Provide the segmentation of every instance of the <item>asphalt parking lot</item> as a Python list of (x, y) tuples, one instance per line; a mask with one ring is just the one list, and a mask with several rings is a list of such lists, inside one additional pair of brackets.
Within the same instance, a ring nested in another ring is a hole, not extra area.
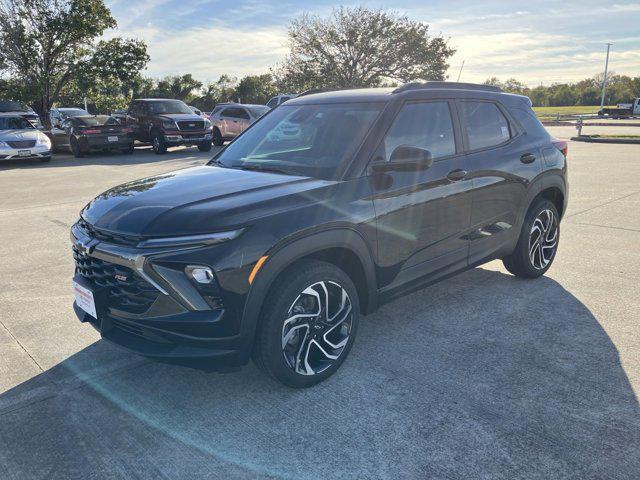
[[(112, 155), (76, 159), (60, 155), (49, 164), (0, 163), (0, 479), (213, 478), (387, 479), (406, 478), (479, 479), (640, 479), (640, 222), (640, 146), (569, 143), (570, 198), (557, 258), (547, 276), (533, 281), (516, 280), (496, 261), (396, 301), (363, 319), (354, 348), (339, 373), (313, 389), (294, 391), (268, 380), (251, 365), (236, 373), (218, 374), (153, 363), (126, 353), (103, 341), (89, 326), (78, 323), (73, 313), (70, 281), (73, 269), (68, 232), (80, 209), (95, 195), (115, 184), (204, 162), (211, 154), (183, 148), (161, 157), (141, 148), (132, 156)], [(552, 127), (550, 132), (565, 139), (576, 133), (572, 127)]]

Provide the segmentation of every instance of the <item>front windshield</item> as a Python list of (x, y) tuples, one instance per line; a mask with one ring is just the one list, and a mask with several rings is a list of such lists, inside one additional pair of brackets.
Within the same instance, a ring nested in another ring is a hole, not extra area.
[(333, 178), (338, 168), (353, 155), (382, 109), (383, 103), (344, 103), (340, 104), (308, 105), (284, 105), (272, 111), (225, 149), (215, 160), (219, 165), (234, 168), (281, 171), (285, 173), (302, 175), (320, 178)]
[(165, 100), (161, 101), (155, 101), (149, 102), (149, 110), (152, 115), (161, 114), (193, 114), (193, 111), (183, 102), (179, 100)]
[(0, 101), (0, 112), (10, 112), (29, 111), (30, 109), (18, 102), (12, 101)]
[(34, 127), (25, 119), (19, 116), (11, 116), (1, 117), (0, 115), (0, 130), (13, 130), (15, 129), (19, 130), (26, 129), (33, 129)]

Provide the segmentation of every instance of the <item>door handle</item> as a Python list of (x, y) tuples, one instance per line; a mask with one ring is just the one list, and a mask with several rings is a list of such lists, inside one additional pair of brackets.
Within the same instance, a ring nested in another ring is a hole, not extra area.
[(529, 153), (525, 153), (520, 157), (520, 161), (525, 164), (529, 164), (534, 162), (536, 160), (536, 156), (533, 154)]
[(456, 169), (451, 171), (447, 174), (447, 178), (451, 181), (459, 181), (465, 179), (468, 173), (466, 170), (458, 169)]

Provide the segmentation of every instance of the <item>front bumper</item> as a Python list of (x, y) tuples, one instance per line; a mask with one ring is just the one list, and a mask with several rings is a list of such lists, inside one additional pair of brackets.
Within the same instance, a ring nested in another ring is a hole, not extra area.
[(51, 157), (51, 151), (50, 147), (36, 145), (29, 148), (0, 148), (0, 160), (30, 160), (41, 159)]
[[(150, 250), (114, 244), (89, 236), (85, 230), (77, 224), (72, 227), (71, 234), (76, 262), (76, 275), (73, 280), (94, 293), (97, 318), (91, 316), (74, 303), (74, 310), (80, 321), (89, 323), (106, 339), (133, 353), (158, 360), (208, 370), (241, 365), (248, 361), (247, 343), (238, 330), (239, 319), (232, 301), (211, 305), (181, 271), (165, 267), (163, 259), (171, 257), (171, 265), (182, 251), (162, 249)], [(130, 291), (139, 290), (141, 282), (148, 286), (147, 291), (134, 295), (132, 299), (144, 299), (148, 302), (131, 303)], [(127, 280), (129, 276), (136, 279), (134, 284)], [(86, 274), (90, 267), (92, 274)], [(190, 252), (194, 249), (183, 249)]]
[(174, 145), (196, 145), (208, 141), (212, 141), (212, 131), (194, 131), (189, 133), (178, 131), (171, 131), (165, 133), (164, 137), (167, 144)]

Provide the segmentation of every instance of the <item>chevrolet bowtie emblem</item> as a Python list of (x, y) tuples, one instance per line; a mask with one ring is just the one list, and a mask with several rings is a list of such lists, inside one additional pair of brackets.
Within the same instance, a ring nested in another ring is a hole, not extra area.
[(95, 239), (85, 238), (80, 238), (76, 240), (76, 247), (80, 253), (91, 254), (99, 242)]

